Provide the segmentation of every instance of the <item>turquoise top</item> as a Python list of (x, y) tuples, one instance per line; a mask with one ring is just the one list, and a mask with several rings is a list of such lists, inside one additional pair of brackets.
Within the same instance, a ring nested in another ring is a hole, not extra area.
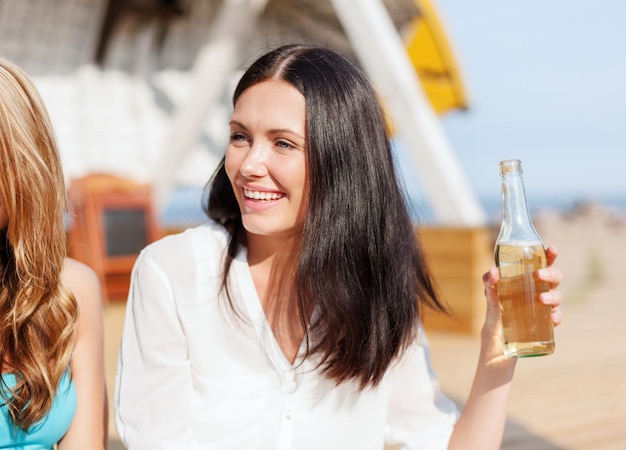
[[(26, 432), (14, 426), (7, 412), (7, 407), (4, 403), (0, 404), (0, 449), (29, 450), (52, 450), (54, 445), (65, 435), (73, 419), (76, 409), (76, 393), (74, 383), (70, 380), (69, 371), (63, 375), (50, 411), (43, 419), (35, 424)], [(15, 386), (15, 374), (2, 374), (3, 382), (9, 387)]]

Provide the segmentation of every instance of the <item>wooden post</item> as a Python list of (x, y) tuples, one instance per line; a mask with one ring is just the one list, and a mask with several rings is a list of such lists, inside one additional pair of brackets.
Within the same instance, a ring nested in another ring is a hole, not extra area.
[(441, 298), (448, 306), (451, 312), (450, 316), (427, 309), (424, 312), (424, 325), (425, 329), (443, 330), (467, 333), (479, 333), (484, 321), (486, 309), (482, 276), (494, 264), (493, 255), (493, 238), (489, 229), (485, 227), (434, 227), (418, 227), (417, 233)]
[(330, 0), (357, 56), (379, 91), (389, 109), (394, 124), (407, 149), (416, 171), (420, 172), (421, 184), (438, 223), (454, 226), (483, 226), (486, 221), (486, 214), (474, 193), (432, 107), (427, 99), (399, 34), (396, 30), (382, 0)]

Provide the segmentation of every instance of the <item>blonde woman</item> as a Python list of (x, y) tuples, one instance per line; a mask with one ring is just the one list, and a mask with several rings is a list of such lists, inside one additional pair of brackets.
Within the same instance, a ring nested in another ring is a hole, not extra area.
[(83, 264), (67, 258), (63, 216), (65, 209), (65, 188), (60, 159), (47, 112), (37, 91), (23, 71), (8, 61), (0, 59), (0, 374), (0, 448), (51, 449), (57, 444), (59, 450), (74, 449), (96, 449), (106, 447), (107, 427), (107, 411), (103, 356), (103, 334), (101, 301), (98, 281), (93, 271)]

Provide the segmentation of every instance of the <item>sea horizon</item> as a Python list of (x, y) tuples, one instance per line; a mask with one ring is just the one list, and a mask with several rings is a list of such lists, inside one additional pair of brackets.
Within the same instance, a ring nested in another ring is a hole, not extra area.
[[(528, 208), (532, 217), (547, 212), (566, 214), (574, 212), (582, 206), (591, 204), (600, 205), (617, 215), (626, 217), (626, 195), (611, 194), (609, 195), (582, 195), (578, 196), (566, 195), (538, 196), (534, 195), (527, 197)], [(501, 219), (501, 198), (498, 194), (489, 196), (478, 196), (477, 200), (481, 205), (487, 218), (487, 224), (499, 223)], [(423, 223), (435, 223), (434, 216), (431, 208), (424, 199), (408, 201), (413, 219)]]
[[(617, 215), (626, 216), (626, 195), (618, 194), (608, 194), (604, 195), (552, 195), (548, 196), (536, 195), (528, 195), (527, 201), (531, 215), (536, 215), (548, 211), (559, 213), (571, 213), (584, 204), (593, 204), (602, 205)], [(207, 221), (201, 205), (202, 193), (202, 187), (187, 186), (177, 188), (173, 191), (167, 206), (160, 216), (163, 226), (175, 228), (197, 225)], [(415, 199), (409, 198), (408, 204), (412, 219), (416, 222), (424, 224), (431, 224), (436, 223), (431, 207), (424, 198)], [(501, 219), (501, 199), (499, 195), (490, 195), (488, 196), (478, 196), (478, 200), (485, 212), (487, 224), (498, 223)]]

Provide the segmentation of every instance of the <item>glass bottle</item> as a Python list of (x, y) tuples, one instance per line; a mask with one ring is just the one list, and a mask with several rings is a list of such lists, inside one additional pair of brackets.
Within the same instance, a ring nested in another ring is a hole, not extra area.
[(533, 275), (538, 270), (547, 266), (546, 254), (540, 238), (533, 225), (527, 204), (522, 174), (521, 161), (515, 159), (500, 161), (502, 205), (502, 219), (500, 231), (495, 246), (495, 261), (500, 273), (500, 280), (498, 284), (498, 292), (502, 316), (502, 325), (504, 352), (508, 357), (527, 357), (548, 355), (553, 353), (555, 346), (553, 326), (551, 319), (551, 307), (542, 303), (538, 298), (541, 293), (549, 290), (548, 283), (537, 281)]

